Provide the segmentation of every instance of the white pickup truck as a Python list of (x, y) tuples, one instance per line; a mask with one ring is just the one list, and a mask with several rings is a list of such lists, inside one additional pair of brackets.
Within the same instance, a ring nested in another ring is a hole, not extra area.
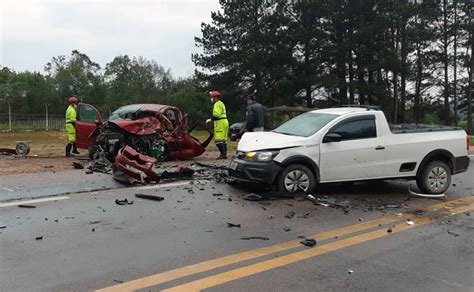
[(389, 126), (383, 112), (372, 108), (341, 107), (311, 111), (298, 116), (292, 119), (270, 132), (245, 133), (238, 144), (236, 156), (230, 163), (231, 174), (237, 181), (263, 183), (276, 186), (282, 193), (311, 192), (318, 183), (323, 183), (382, 179), (416, 179), (419, 188), (423, 193), (436, 194), (444, 193), (449, 188), (452, 175), (466, 171), (470, 162), (467, 152), (469, 148), (469, 137), (462, 128), (443, 126), (403, 125)]

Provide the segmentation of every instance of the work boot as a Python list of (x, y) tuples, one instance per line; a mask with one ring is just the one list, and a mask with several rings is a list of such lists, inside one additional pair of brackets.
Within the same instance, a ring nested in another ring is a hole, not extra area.
[(74, 154), (80, 155), (79, 154), (81, 153), (79, 153), (75, 142), (74, 144), (72, 144), (73, 149), (72, 152)]
[(227, 159), (227, 157), (225, 149), (225, 144), (223, 143), (219, 143), (221, 144), (217, 144), (217, 146), (220, 152), (220, 156), (216, 159)]
[(71, 152), (72, 144), (68, 143), (65, 148), (65, 156), (67, 157), (71, 156)]

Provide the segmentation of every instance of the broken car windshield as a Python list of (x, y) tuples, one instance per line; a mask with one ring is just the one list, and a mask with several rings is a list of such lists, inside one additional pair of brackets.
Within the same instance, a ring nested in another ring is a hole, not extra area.
[(115, 120), (132, 119), (132, 116), (137, 113), (140, 109), (140, 107), (136, 105), (130, 105), (128, 106), (124, 106), (114, 111), (108, 119), (112, 121)]
[(314, 134), (331, 121), (338, 116), (336, 115), (317, 113), (304, 113), (288, 121), (272, 131), (278, 133), (288, 135), (308, 137)]

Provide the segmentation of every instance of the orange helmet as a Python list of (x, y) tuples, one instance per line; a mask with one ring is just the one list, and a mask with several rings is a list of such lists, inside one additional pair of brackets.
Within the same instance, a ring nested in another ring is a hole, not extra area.
[(69, 102), (72, 103), (77, 103), (78, 101), (79, 100), (75, 97), (71, 97), (70, 99), (69, 97)]
[(219, 91), (210, 91), (209, 94), (210, 97), (220, 97), (221, 95)]

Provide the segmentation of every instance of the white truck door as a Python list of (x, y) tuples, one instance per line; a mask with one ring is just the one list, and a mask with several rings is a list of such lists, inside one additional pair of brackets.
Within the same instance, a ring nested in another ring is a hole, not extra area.
[(369, 179), (383, 176), (384, 170), (386, 152), (385, 147), (385, 143), (382, 135), (378, 135), (375, 116), (374, 114), (347, 118), (331, 128), (323, 137), (320, 147), (320, 168), (321, 182)]

